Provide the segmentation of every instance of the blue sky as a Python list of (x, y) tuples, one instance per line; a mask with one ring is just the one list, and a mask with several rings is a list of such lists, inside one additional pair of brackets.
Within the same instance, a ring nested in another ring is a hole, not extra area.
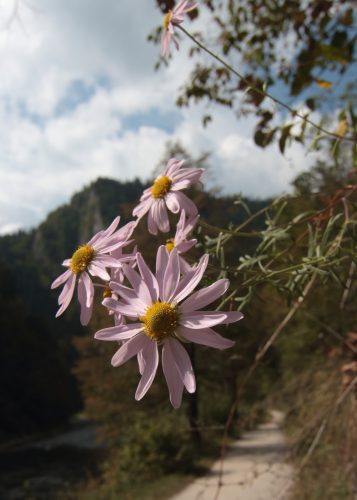
[[(289, 190), (290, 181), (313, 161), (298, 144), (291, 147), (284, 158), (275, 146), (263, 150), (255, 146), (252, 139), (255, 117), (246, 117), (238, 122), (231, 111), (212, 107), (208, 109), (216, 119), (207, 129), (201, 126), (201, 117), (208, 107), (204, 103), (190, 108), (178, 109), (175, 105), (176, 92), (189, 73), (192, 63), (187, 57), (188, 41), (182, 41), (180, 52), (175, 52), (169, 65), (159, 71), (154, 71), (159, 49), (146, 41), (147, 34), (160, 23), (162, 17), (152, 1), (77, 0), (73, 2), (55, 0), (19, 0), (17, 16), (8, 24), (16, 0), (0, 0), (0, 159), (0, 234), (35, 226), (44, 219), (49, 211), (68, 201), (72, 194), (101, 175), (122, 180), (135, 178), (148, 179), (163, 156), (168, 141), (180, 141), (193, 157), (210, 150), (214, 180), (225, 194), (240, 193), (254, 197), (271, 196)], [(203, 14), (191, 28), (209, 27)]]

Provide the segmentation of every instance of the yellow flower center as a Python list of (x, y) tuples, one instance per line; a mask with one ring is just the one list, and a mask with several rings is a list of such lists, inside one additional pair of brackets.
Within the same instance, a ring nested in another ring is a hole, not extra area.
[(163, 22), (163, 26), (166, 31), (168, 30), (169, 25), (171, 17), (171, 10), (169, 10), (164, 17)]
[(76, 274), (80, 273), (86, 270), (90, 263), (94, 257), (95, 252), (94, 248), (88, 245), (83, 245), (76, 250), (72, 256), (70, 266), (71, 271)]
[(165, 196), (169, 191), (171, 187), (172, 183), (171, 179), (169, 177), (165, 176), (160, 176), (162, 177), (157, 178), (151, 188), (151, 193), (154, 198), (161, 198)]
[(167, 242), (165, 246), (167, 250), (169, 253), (175, 248), (174, 239), (171, 239), (167, 240)]
[(165, 302), (156, 302), (147, 309), (145, 316), (139, 319), (145, 324), (145, 334), (153, 340), (160, 341), (169, 336), (174, 334), (179, 322), (179, 314), (176, 306)]
[(103, 293), (103, 299), (107, 298), (111, 298), (112, 296), (112, 291), (109, 287), (105, 287)]

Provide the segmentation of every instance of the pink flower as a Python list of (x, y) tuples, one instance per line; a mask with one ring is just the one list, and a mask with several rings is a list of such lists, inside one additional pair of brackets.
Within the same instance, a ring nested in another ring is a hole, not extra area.
[(73, 254), (71, 258), (64, 261), (63, 265), (69, 268), (52, 283), (51, 289), (64, 285), (63, 289), (58, 300), (60, 307), (55, 317), (60, 316), (67, 308), (72, 299), (77, 279), (78, 277), (78, 298), (81, 308), (80, 322), (84, 325), (88, 324), (92, 313), (93, 300), (94, 296), (94, 287), (89, 275), (95, 276), (105, 281), (110, 282), (110, 276), (105, 268), (115, 268), (123, 266), (120, 261), (109, 255), (109, 253), (130, 243), (129, 239), (137, 223), (132, 221), (116, 231), (121, 217), (117, 217), (107, 229), (99, 232), (87, 243), (79, 247)]
[(178, 51), (179, 45), (174, 35), (174, 24), (178, 25), (182, 23), (184, 14), (196, 8), (198, 3), (185, 0), (181, 0), (177, 6), (173, 10), (168, 11), (164, 18), (163, 25), (163, 29), (161, 41), (161, 56), (164, 57), (168, 56), (170, 53), (170, 43), (172, 39)]
[(158, 231), (168, 232), (170, 228), (167, 211), (167, 207), (174, 214), (178, 213), (180, 210), (184, 210), (188, 216), (195, 216), (197, 213), (197, 207), (181, 190), (186, 188), (195, 183), (199, 182), (204, 169), (196, 168), (181, 168), (184, 162), (171, 158), (168, 163), (162, 175), (156, 178), (153, 185), (144, 191), (139, 204), (133, 211), (133, 216), (138, 217), (140, 220), (148, 211), (148, 229), (151, 234), (157, 235)]
[(187, 220), (186, 219), (185, 211), (183, 209), (176, 227), (176, 233), (174, 238), (168, 240), (165, 246), (167, 251), (170, 253), (174, 247), (177, 249), (179, 255), (180, 271), (183, 274), (191, 270), (191, 267), (185, 260), (181, 255), (181, 254), (185, 253), (191, 249), (192, 247), (196, 245), (197, 241), (196, 239), (187, 240), (189, 235), (193, 230), (197, 223), (199, 218), (199, 214)]
[(132, 288), (119, 284), (111, 283), (111, 287), (123, 298), (120, 302), (109, 298), (104, 300), (103, 305), (134, 320), (134, 323), (107, 328), (96, 332), (95, 338), (108, 341), (125, 341), (112, 358), (112, 366), (118, 367), (134, 356), (138, 356), (141, 378), (135, 396), (138, 401), (146, 394), (154, 379), (159, 364), (159, 347), (162, 346), (162, 366), (169, 390), (171, 403), (176, 409), (180, 406), (184, 387), (191, 393), (195, 392), (196, 386), (195, 377), (189, 356), (180, 341), (196, 343), (220, 349), (230, 348), (235, 342), (224, 338), (211, 329), (214, 325), (231, 323), (239, 320), (244, 316), (239, 312), (205, 311), (201, 309), (216, 300), (227, 290), (229, 283), (227, 279), (222, 279), (211, 285), (192, 293), (201, 280), (208, 264), (208, 255), (203, 256), (195, 269), (180, 278), (178, 252), (174, 248), (169, 255), (163, 245), (158, 250), (156, 264), (156, 276), (152, 273), (139, 252), (137, 256), (139, 273), (125, 265), (124, 271)]

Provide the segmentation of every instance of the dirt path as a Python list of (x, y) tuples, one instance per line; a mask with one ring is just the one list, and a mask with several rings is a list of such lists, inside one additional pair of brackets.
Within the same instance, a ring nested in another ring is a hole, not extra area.
[(286, 500), (288, 496), (279, 497), (292, 475), (292, 467), (284, 462), (288, 451), (284, 436), (280, 428), (283, 416), (280, 412), (273, 411), (271, 422), (260, 426), (257, 430), (245, 433), (240, 440), (231, 445), (224, 462), (222, 481), (222, 487), (218, 487), (219, 478), (220, 462), (216, 462), (208, 475), (196, 480), (183, 491), (170, 499), (173, 500), (278, 500)]

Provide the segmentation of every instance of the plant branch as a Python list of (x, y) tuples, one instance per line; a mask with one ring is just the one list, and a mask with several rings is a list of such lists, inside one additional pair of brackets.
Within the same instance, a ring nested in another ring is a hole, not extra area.
[(199, 47), (208, 54), (215, 59), (243, 82), (247, 85), (248, 89), (254, 91), (262, 96), (267, 97), (277, 104), (289, 111), (294, 116), (296, 116), (300, 119), (309, 124), (324, 134), (339, 140), (342, 141), (347, 141), (355, 143), (357, 142), (354, 137), (344, 136), (334, 133), (315, 123), (295, 109), (271, 94), (259, 88), (254, 86), (241, 74), (216, 54), (205, 46), (191, 34), (181, 25), (176, 24), (175, 26), (179, 29)]

